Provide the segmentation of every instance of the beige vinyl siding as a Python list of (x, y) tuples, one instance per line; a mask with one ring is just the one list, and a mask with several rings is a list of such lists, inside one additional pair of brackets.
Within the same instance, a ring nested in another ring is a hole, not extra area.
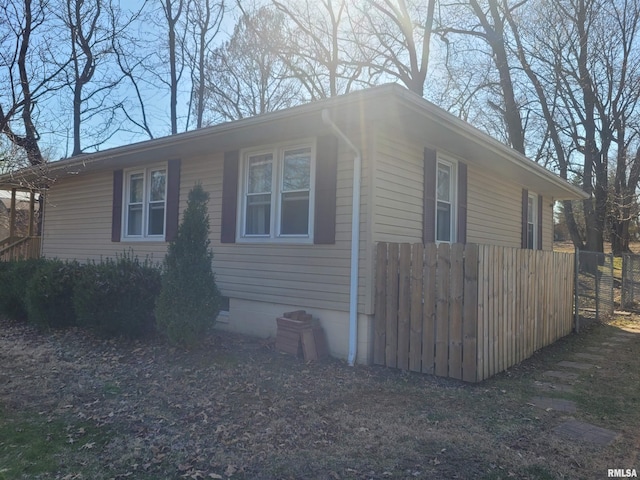
[[(375, 206), (373, 214), (373, 242), (387, 241), (394, 242), (422, 242), (423, 200), (423, 154), (424, 146), (401, 135), (380, 133), (376, 143), (375, 174), (373, 200)], [(521, 247), (521, 210), (522, 186), (503, 180), (494, 172), (490, 172), (477, 168), (472, 161), (466, 161), (468, 172), (467, 194), (468, 198), (467, 227), (467, 242), (515, 247)], [(549, 248), (552, 233), (548, 231), (551, 212), (545, 199), (543, 241), (544, 248)], [(455, 158), (440, 150), (439, 153), (446, 158)]]
[[(305, 245), (270, 243), (250, 243), (220, 244), (220, 206), (222, 189), (222, 155), (218, 156), (213, 163), (215, 171), (211, 194), (218, 206), (211, 236), (214, 253), (214, 266), (219, 285), (225, 295), (233, 298), (301, 306), (308, 309), (319, 308), (347, 311), (349, 303), (350, 257), (353, 162), (353, 154), (341, 144), (339, 153), (336, 210), (336, 243), (332, 245)], [(363, 161), (360, 227), (361, 235), (360, 261), (359, 310), (364, 310), (366, 277), (366, 248), (368, 167)], [(323, 198), (315, 197), (315, 203), (321, 202)]]
[(522, 236), (522, 187), (500, 179), (494, 172), (482, 171), (469, 162), (468, 167), (468, 201), (467, 224), (467, 242), (472, 243), (495, 245), (521, 248)]
[(399, 135), (391, 135), (380, 133), (376, 143), (374, 196), (373, 235), (373, 242), (422, 242), (423, 192), (423, 147)]
[[(423, 154), (424, 146), (397, 135), (381, 135), (377, 142), (374, 202), (375, 203), (373, 241), (410, 242), (422, 242), (423, 205)], [(471, 162), (467, 162), (468, 170), (468, 184), (467, 241), (471, 243), (490, 244), (517, 247), (521, 246), (521, 187), (498, 179), (494, 173), (485, 172), (474, 166)], [(439, 151), (443, 156), (448, 157), (447, 152)]]
[[(276, 307), (291, 309), (305, 308), (326, 323), (328, 312), (333, 312), (331, 319), (341, 322), (341, 327), (330, 334), (332, 348), (345, 355), (348, 320), (350, 266), (351, 212), (353, 166), (353, 153), (341, 145), (338, 167), (336, 245), (246, 244), (220, 244), (221, 203), (224, 153), (217, 153), (207, 157), (183, 159), (181, 167), (180, 215), (186, 208), (188, 192), (199, 181), (210, 195), (209, 211), (211, 232), (210, 237), (217, 281), (223, 293), (233, 299), (232, 305), (244, 305), (249, 301), (265, 305), (262, 310), (271, 311)], [(66, 245), (64, 257), (81, 260), (111, 256), (130, 247), (139, 255), (154, 254), (154, 258), (162, 259), (166, 250), (166, 243), (138, 242), (111, 242), (111, 217), (113, 173), (109, 171), (57, 183), (52, 189), (50, 197), (51, 204), (44, 229), (51, 234), (44, 245), (49, 252), (62, 252)], [(365, 148), (364, 155), (361, 196), (360, 287), (359, 311), (364, 311), (367, 281), (371, 273), (367, 262), (370, 243), (368, 235), (370, 211), (367, 196), (370, 190), (368, 154)], [(95, 232), (85, 241), (77, 241), (83, 230)], [(260, 317), (261, 326), (276, 318), (275, 314)], [(231, 322), (241, 321), (248, 312), (237, 312), (239, 316), (231, 315)], [(82, 245), (85, 249), (82, 255), (76, 254)], [(334, 312), (344, 312), (342, 317)]]
[(154, 261), (162, 261), (166, 251), (166, 242), (111, 242), (113, 172), (107, 171), (85, 176), (81, 175), (60, 179), (51, 186), (45, 197), (43, 253), (46, 257), (68, 260), (75, 259), (79, 261), (98, 260), (103, 257), (114, 257), (131, 249), (140, 257), (151, 256)]
[[(347, 312), (349, 303), (351, 217), (353, 154), (341, 143), (338, 163), (336, 241), (334, 245), (251, 243), (220, 244), (221, 203), (224, 153), (216, 153), (206, 157), (181, 159), (180, 216), (185, 211), (189, 190), (199, 181), (209, 193), (210, 240), (214, 255), (213, 263), (217, 281), (224, 295), (234, 298), (298, 306), (305, 309), (322, 308)], [(111, 242), (111, 227), (113, 171), (76, 176), (53, 184), (47, 199), (44, 250), (46, 256), (83, 261), (112, 257), (131, 248), (140, 258), (151, 254), (156, 261), (163, 261), (167, 246), (166, 242)], [(361, 191), (360, 292), (359, 310), (364, 311), (367, 276), (368, 216), (369, 167), (364, 160)], [(316, 197), (315, 202), (321, 202), (322, 198)]]

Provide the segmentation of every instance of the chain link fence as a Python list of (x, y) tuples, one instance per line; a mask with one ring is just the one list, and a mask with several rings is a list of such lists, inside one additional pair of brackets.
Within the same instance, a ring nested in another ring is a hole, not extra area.
[(640, 309), (640, 256), (636, 255), (623, 255), (622, 260), (622, 280), (621, 303), (621, 308), (628, 310), (634, 310), (636, 311)]
[[(613, 264), (614, 258), (612, 254), (576, 250), (576, 254), (575, 327), (577, 331), (595, 321), (601, 321), (612, 316), (614, 312), (614, 277)], [(640, 296), (640, 260), (637, 278), (636, 295)]]

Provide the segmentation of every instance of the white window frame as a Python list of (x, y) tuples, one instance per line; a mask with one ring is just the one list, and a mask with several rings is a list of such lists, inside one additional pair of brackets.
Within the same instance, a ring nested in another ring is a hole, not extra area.
[[(167, 205), (168, 183), (168, 164), (164, 163), (141, 168), (125, 170), (123, 177), (123, 206), (121, 232), (121, 241), (165, 241), (167, 225)], [(158, 235), (148, 235), (149, 219), (150, 190), (151, 172), (164, 169), (165, 175), (163, 234)], [(142, 235), (128, 235), (130, 184), (130, 178), (137, 174), (143, 174), (143, 180), (142, 224)]]
[[(240, 160), (238, 198), (236, 243), (285, 243), (312, 244), (314, 236), (315, 188), (316, 154), (316, 139), (304, 139), (296, 142), (283, 143), (241, 151)], [(308, 234), (281, 234), (282, 187), (284, 172), (284, 155), (286, 151), (309, 148), (310, 152), (309, 214), (308, 221)], [(269, 234), (246, 234), (246, 217), (248, 182), (248, 165), (250, 156), (272, 154), (272, 174)]]
[[(456, 242), (457, 236), (458, 184), (458, 174), (457, 161), (447, 157), (445, 158), (438, 156), (436, 164), (435, 187), (435, 199), (434, 236), (437, 244), (442, 243), (448, 243), (452, 244)], [(450, 226), (450, 240), (439, 240), (438, 237), (438, 176), (440, 165), (444, 165), (450, 168), (451, 175), (450, 178), (450, 199), (449, 204), (451, 205)]]
[[(527, 248), (535, 250), (538, 249), (538, 195), (534, 193), (528, 193), (527, 206)], [(533, 240), (531, 245), (529, 245), (529, 224), (533, 225)], [(533, 218), (532, 222), (528, 221), (531, 216)], [(532, 204), (533, 208), (529, 208)]]

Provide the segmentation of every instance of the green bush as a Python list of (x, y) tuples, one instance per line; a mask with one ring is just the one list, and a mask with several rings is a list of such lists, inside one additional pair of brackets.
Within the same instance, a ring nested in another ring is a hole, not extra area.
[(47, 261), (43, 259), (31, 259), (8, 262), (0, 262), (0, 313), (10, 318), (18, 320), (27, 320), (27, 310), (25, 300), (27, 288), (29, 282), (38, 269), (42, 267)]
[(32, 323), (42, 328), (62, 328), (75, 325), (75, 314), (73, 306), (73, 287), (81, 267), (77, 262), (65, 262), (58, 260), (46, 260), (27, 283), (25, 303), (27, 308), (28, 320)]
[(78, 326), (92, 330), (103, 336), (141, 337), (153, 333), (155, 324), (154, 313), (155, 302), (160, 291), (160, 270), (147, 261), (141, 263), (137, 258), (125, 254), (114, 260), (108, 259), (101, 262), (88, 264), (83, 267), (74, 287), (74, 305)]
[(156, 316), (158, 328), (172, 344), (185, 347), (193, 346), (201, 342), (207, 329), (212, 326), (219, 311), (220, 295), (216, 285), (212, 265), (213, 254), (209, 247), (209, 219), (206, 205), (210, 196), (197, 184), (189, 193), (188, 203), (176, 237), (170, 244), (165, 258), (161, 292), (156, 305)]

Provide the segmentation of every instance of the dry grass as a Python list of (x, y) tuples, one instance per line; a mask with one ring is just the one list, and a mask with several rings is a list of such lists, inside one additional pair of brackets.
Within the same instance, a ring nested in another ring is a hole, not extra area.
[[(568, 253), (575, 253), (575, 247), (571, 241), (565, 241), (561, 242), (553, 242), (553, 250), (557, 252)], [(635, 254), (640, 254), (640, 242), (630, 242), (630, 250)], [(604, 253), (611, 253), (611, 244), (608, 242), (604, 242)]]
[[(640, 319), (626, 316), (617, 323), (599, 326), (579, 336), (570, 336), (501, 375), (476, 386), (376, 367), (349, 367), (338, 361), (310, 365), (274, 351), (269, 343), (220, 333), (212, 334), (204, 348), (190, 352), (175, 351), (160, 343), (103, 342), (76, 330), (41, 335), (20, 324), (0, 320), (0, 478), (94, 479), (111, 478), (229, 478), (262, 479), (289, 478), (346, 479), (437, 478), (499, 479), (606, 478), (606, 468), (639, 468), (640, 434), (640, 356), (632, 353), (640, 346)], [(576, 444), (555, 436), (551, 430), (567, 417), (560, 412), (540, 410), (528, 404), (531, 397), (540, 393), (533, 385), (551, 365), (590, 345), (598, 345), (616, 329), (635, 331), (638, 335), (606, 359), (597, 370), (581, 373), (573, 394), (563, 394), (579, 403), (576, 418), (620, 431), (623, 438), (607, 448)]]

